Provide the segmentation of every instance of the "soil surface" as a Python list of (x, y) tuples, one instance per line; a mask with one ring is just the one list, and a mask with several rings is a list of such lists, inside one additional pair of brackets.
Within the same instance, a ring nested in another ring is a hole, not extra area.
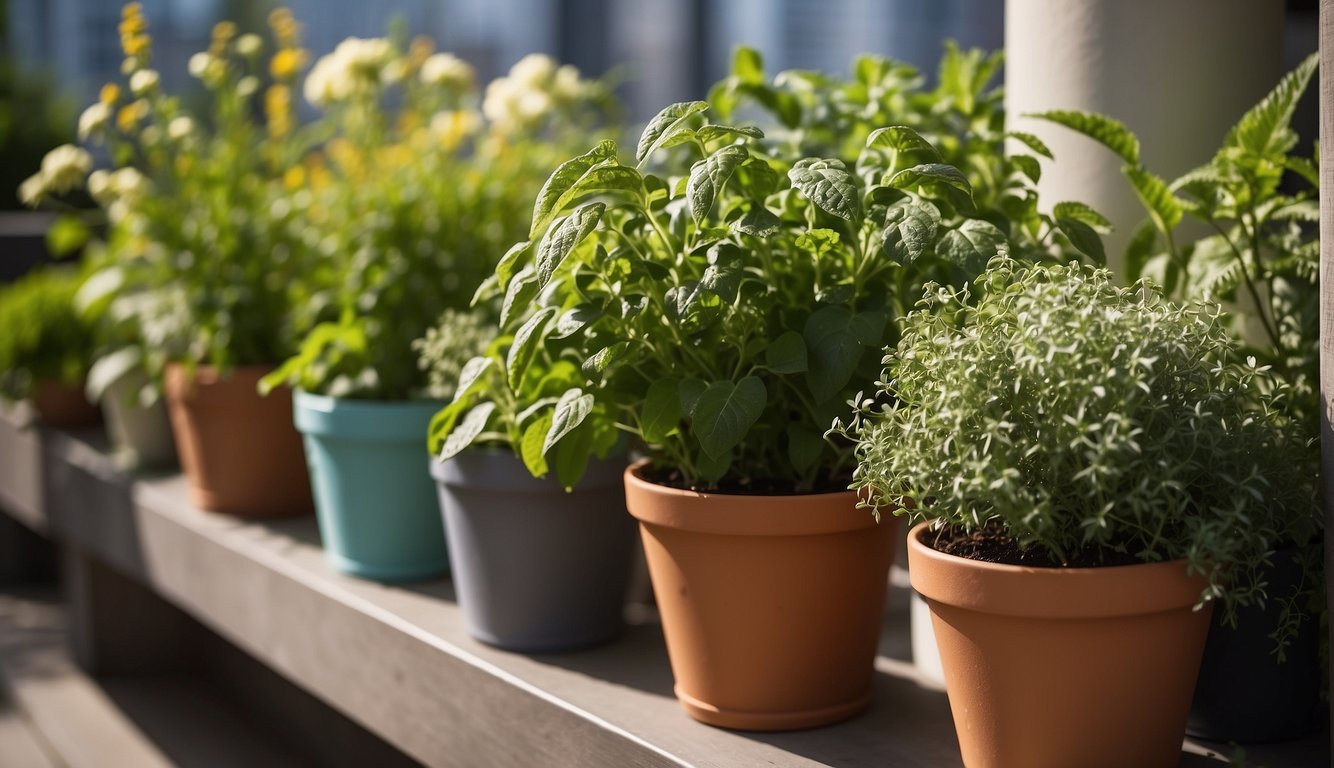
[(736, 495), (806, 495), (847, 491), (851, 480), (851, 475), (836, 479), (824, 477), (817, 478), (813, 489), (795, 490), (790, 478), (748, 478), (712, 485), (687, 483), (678, 470), (648, 465), (639, 469), (637, 473), (641, 479), (659, 485), (702, 493), (712, 493)]
[(969, 533), (956, 527), (935, 532), (928, 531), (921, 536), (923, 543), (943, 553), (980, 561), (1031, 567), (1056, 568), (1067, 567), (1074, 568), (1130, 565), (1142, 562), (1134, 555), (1106, 547), (1091, 547), (1071, 553), (1067, 562), (1061, 562), (1045, 549), (1037, 546), (1025, 548), (993, 524)]

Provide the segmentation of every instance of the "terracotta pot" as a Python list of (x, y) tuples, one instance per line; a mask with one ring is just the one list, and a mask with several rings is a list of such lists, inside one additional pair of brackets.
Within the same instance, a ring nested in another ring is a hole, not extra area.
[(1204, 578), (1188, 576), (1185, 561), (1101, 568), (1034, 568), (982, 562), (941, 553), (922, 542), (922, 534), (931, 535), (925, 522), (914, 528), (908, 541), (911, 584), (929, 603), (964, 763), (971, 768), (1101, 768), (1178, 766), (1187, 717), (1213, 606), (1192, 610), (1204, 587)]
[(101, 419), (100, 409), (87, 401), (82, 384), (72, 386), (55, 379), (41, 379), (36, 382), (30, 399), (39, 416), (42, 423), (48, 426), (66, 428), (96, 425)]
[(256, 392), (257, 382), (271, 368), (255, 366), (237, 368), (221, 378), (213, 368), (199, 367), (190, 378), (182, 366), (172, 363), (166, 371), (164, 392), (182, 467), (188, 479), (193, 503), (200, 508), (245, 517), (270, 517), (305, 514), (312, 510), (311, 487), (300, 437), (293, 425), (291, 390), (283, 388), (263, 398)]
[(839, 721), (862, 711), (870, 703), (875, 658), (887, 592), (887, 578), (894, 554), (897, 519), (887, 515), (878, 525), (869, 511), (857, 508), (855, 492), (781, 496), (703, 494), (646, 482), (632, 466), (625, 473), (627, 507), (638, 518), (675, 681), (675, 692), (686, 712), (699, 721), (723, 727), (767, 731), (814, 727)]

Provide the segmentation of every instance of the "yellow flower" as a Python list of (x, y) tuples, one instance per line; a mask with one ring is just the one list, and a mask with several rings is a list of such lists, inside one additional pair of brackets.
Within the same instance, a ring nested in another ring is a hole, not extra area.
[(210, 49), (210, 53), (215, 56), (220, 56), (224, 54), (228, 45), (235, 36), (237, 31), (236, 25), (232, 22), (228, 21), (220, 21), (214, 26), (212, 34), (212, 43)]
[(123, 10), (119, 29), (122, 49), (127, 58), (147, 58), (151, 47), (151, 38), (146, 34), (148, 26), (139, 3), (129, 3)]
[(114, 83), (107, 83), (101, 88), (99, 96), (99, 102), (109, 106), (114, 104), (119, 100), (120, 94), (120, 89), (118, 85)]
[(295, 191), (303, 186), (305, 182), (305, 170), (300, 166), (294, 166), (285, 171), (283, 179), (285, 188), (289, 191)]
[(287, 86), (279, 84), (270, 87), (265, 94), (265, 110), (269, 134), (274, 138), (280, 138), (287, 135), (291, 129), (291, 101), (290, 90)]
[(271, 12), (268, 18), (269, 24), (281, 48), (294, 48), (298, 42), (300, 26), (295, 20), (290, 10), (285, 7), (280, 7)]
[(410, 68), (414, 72), (419, 69), (427, 58), (432, 54), (434, 47), (432, 40), (428, 37), (424, 36), (418, 36), (412, 40), (408, 52), (407, 57)]
[(142, 101), (136, 101), (121, 108), (117, 114), (116, 121), (118, 128), (123, 132), (129, 133), (147, 112), (147, 104)]
[(289, 80), (295, 77), (307, 61), (307, 52), (298, 48), (283, 48), (273, 56), (270, 67), (272, 76), (278, 80)]

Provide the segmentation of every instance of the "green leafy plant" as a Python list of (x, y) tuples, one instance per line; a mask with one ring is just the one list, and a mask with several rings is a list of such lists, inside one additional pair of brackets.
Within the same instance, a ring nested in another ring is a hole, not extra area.
[(71, 386), (80, 386), (88, 368), (95, 342), (93, 328), (75, 311), (74, 298), (84, 277), (80, 270), (64, 267), (46, 267), (34, 270), (11, 284), (0, 289), (0, 327), (6, 330), (0, 334), (0, 395), (15, 400), (31, 396), (35, 383), (43, 379), (52, 379)]
[(1216, 303), (1173, 304), (1148, 282), (1118, 288), (1107, 271), (1072, 265), (1021, 266), (1001, 258), (975, 283), (976, 295), (932, 285), (906, 323), (899, 345), (888, 350), (875, 398), (862, 400), (851, 424), (835, 431), (857, 438), (855, 487), (868, 491), (869, 507), (933, 522), (945, 541), (962, 533), (1014, 544), (1021, 563), (1054, 566), (1187, 559), (1192, 570), (1208, 576), (1203, 599), (1224, 598), (1229, 609), (1259, 599), (1264, 585), (1255, 575), (1281, 535), (1267, 509), (1273, 506), (1315, 507), (1314, 478), (1294, 459), (1304, 447), (1284, 408), (1287, 389), (1253, 360), (1239, 364)]
[[(968, 180), (910, 127), (894, 125), (870, 134), (855, 166), (836, 158), (789, 156), (762, 143), (762, 133), (751, 127), (708, 123), (708, 104), (689, 102), (669, 106), (652, 119), (638, 141), (634, 166), (622, 164), (611, 141), (560, 165), (537, 196), (529, 239), (510, 250), (480, 295), (502, 301), (501, 328), (514, 338), (504, 359), (507, 381), (524, 381), (532, 359), (544, 355), (570, 363), (586, 379), (590, 413), (601, 407), (622, 431), (640, 440), (663, 480), (709, 489), (799, 491), (844, 487), (851, 470), (851, 444), (823, 436), (860, 380), (870, 380), (883, 346), (895, 338), (895, 317), (928, 278), (962, 286), (1011, 246), (1007, 232), (977, 215)], [(687, 175), (656, 175), (643, 170), (661, 150), (674, 147), (669, 169), (684, 151), (695, 159)], [(552, 431), (542, 443), (547, 451), (581, 438)], [(441, 427), (442, 440), (469, 441), (449, 422)], [(489, 404), (484, 400), (457, 421), (460, 426)], [(1062, 258), (1055, 247), (1043, 258)]]
[(305, 82), (306, 97), (325, 111), (311, 129), (329, 138), (321, 153), (308, 159), (310, 189), (299, 185), (290, 194), (300, 244), (321, 259), (320, 284), (309, 309), (339, 316), (312, 329), (299, 352), (264, 382), (265, 388), (284, 382), (331, 396), (402, 400), (423, 395), (428, 383), (409, 346), (433, 325), (442, 308), (463, 309), (509, 245), (527, 230), (526, 202), (535, 194), (552, 166), (613, 118), (616, 109), (605, 84), (583, 79), (576, 70), (539, 54), (523, 58), (506, 76), (489, 83), (482, 98), (469, 65), (447, 53), (435, 53), (430, 42), (420, 37), (403, 51), (392, 39), (349, 39), (316, 62)]
[(494, 319), (487, 313), (476, 310), (469, 311), (445, 310), (434, 327), (429, 328), (423, 337), (412, 342), (412, 348), (417, 354), (419, 367), (427, 374), (427, 394), (430, 398), (448, 401), (454, 398), (455, 390), (465, 366), (471, 359), (484, 353), (495, 336)]

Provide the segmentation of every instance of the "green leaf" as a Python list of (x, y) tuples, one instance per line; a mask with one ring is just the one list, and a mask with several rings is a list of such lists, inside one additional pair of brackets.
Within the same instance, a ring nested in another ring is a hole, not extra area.
[(511, 246), (496, 265), (495, 272), (498, 286), (503, 290), (507, 289), (511, 279), (518, 270), (520, 262), (528, 257), (532, 249), (532, 241), (523, 241)]
[(549, 338), (554, 339), (564, 339), (578, 332), (588, 325), (601, 317), (601, 311), (591, 305), (581, 305), (562, 314), (558, 320)]
[(577, 185), (580, 179), (592, 168), (615, 161), (617, 148), (614, 141), (601, 141), (594, 149), (585, 154), (562, 163), (552, 174), (539, 192), (534, 206), (533, 219), (528, 239), (535, 239), (561, 210), (561, 201), (566, 192)]
[(440, 410), (433, 416), (428, 428), (428, 452), (434, 455), (438, 454), (442, 448), (444, 439), (453, 431), (459, 418), (469, 408), (469, 401), (461, 400), (456, 400)]
[(875, 130), (867, 137), (866, 148), (886, 148), (901, 152), (917, 152), (924, 153), (933, 162), (942, 162), (938, 149), (914, 130), (906, 126), (890, 126)]
[(798, 236), (795, 243), (797, 247), (810, 253), (815, 260), (820, 260), (827, 254), (836, 251), (841, 240), (841, 236), (837, 231), (826, 228), (812, 228)]
[(600, 381), (603, 377), (607, 368), (626, 354), (630, 347), (630, 341), (621, 341), (605, 347), (584, 361), (581, 367), (582, 372), (591, 380)]
[(520, 443), (520, 456), (529, 472), (535, 477), (541, 477), (546, 475), (548, 471), (548, 465), (545, 455), (544, 440), (552, 424), (553, 418), (552, 412), (548, 411), (526, 427), (523, 432)]
[(1008, 255), (1009, 251), (1008, 241), (1003, 233), (991, 223), (980, 219), (968, 219), (959, 228), (947, 231), (937, 245), (937, 254), (960, 270), (966, 280), (970, 280), (985, 270), (989, 261), (999, 255)]
[(731, 451), (727, 451), (721, 457), (713, 457), (701, 448), (694, 460), (695, 468), (701, 480), (707, 483), (715, 483), (723, 477), (731, 466), (734, 458)]
[(86, 225), (80, 217), (63, 213), (53, 221), (46, 233), (45, 238), (47, 248), (51, 255), (58, 258), (71, 254), (84, 247), (93, 236), (92, 230)]
[(808, 359), (806, 345), (801, 335), (795, 331), (787, 331), (770, 343), (765, 352), (765, 364), (773, 373), (786, 374), (803, 372), (808, 370)]
[(766, 238), (774, 233), (781, 224), (781, 219), (760, 202), (752, 202), (744, 214), (731, 224), (732, 229), (755, 237)]
[(957, 190), (972, 198), (972, 188), (966, 177), (959, 169), (947, 164), (933, 163), (919, 165), (899, 171), (887, 180), (887, 185), (899, 189), (913, 189), (925, 186), (929, 188), (943, 185)]
[(1046, 144), (1036, 136), (1030, 133), (1015, 131), (1007, 131), (1004, 135), (1007, 137), (1012, 138), (1022, 143), (1034, 152), (1049, 159), (1054, 159), (1054, 155)]
[(921, 201), (907, 203), (890, 208), (886, 213), (886, 221), (882, 246), (886, 254), (899, 264), (910, 265), (933, 248), (941, 226), (941, 216), (938, 209), (931, 202)]
[(1121, 122), (1100, 114), (1089, 112), (1054, 110), (1025, 115), (1059, 124), (1080, 133), (1102, 144), (1117, 154), (1132, 166), (1138, 166), (1140, 162), (1140, 142), (1131, 131)]
[(1159, 231), (1153, 221), (1145, 220), (1134, 230), (1125, 252), (1125, 268), (1127, 280), (1133, 282), (1138, 280), (1145, 276), (1145, 269), (1156, 248)]
[(691, 427), (705, 453), (714, 458), (724, 457), (742, 441), (752, 425), (757, 421), (763, 411), (767, 396), (764, 385), (758, 377), (748, 376), (734, 384), (730, 381), (718, 381), (708, 386), (696, 403)]
[(790, 424), (787, 429), (788, 449), (788, 457), (794, 468), (798, 474), (804, 473), (812, 467), (826, 448), (827, 444), (820, 433), (800, 424)]
[(554, 465), (556, 477), (561, 486), (568, 491), (578, 484), (586, 472), (588, 461), (594, 451), (596, 434), (589, 423), (584, 423), (571, 431), (554, 448), (549, 458)]
[(1025, 176), (1035, 183), (1039, 182), (1041, 177), (1041, 165), (1037, 158), (1030, 155), (1022, 154), (1017, 154), (1009, 157), (1008, 161), (1016, 167)]
[(709, 105), (701, 100), (673, 104), (660, 111), (648, 124), (641, 135), (637, 147), (635, 156), (638, 167), (643, 167), (648, 158), (666, 143), (682, 132), (689, 130), (689, 121), (692, 115), (705, 111)]
[(642, 438), (649, 443), (658, 443), (667, 437), (678, 425), (684, 414), (679, 393), (680, 380), (668, 377), (655, 380), (649, 388), (644, 400), (640, 424)]
[(117, 350), (96, 360), (90, 367), (86, 376), (85, 393), (87, 400), (94, 403), (101, 401), (109, 388), (118, 381), (143, 363), (143, 352), (138, 346), (129, 346)]
[(699, 283), (700, 287), (714, 294), (728, 304), (735, 302), (737, 297), (742, 276), (742, 271), (733, 266), (726, 264), (713, 264), (706, 268)]
[(1123, 170), (1150, 216), (1163, 233), (1170, 233), (1180, 223), (1182, 216), (1182, 209), (1179, 202), (1168, 188), (1165, 181), (1156, 175), (1142, 168), (1126, 166)]
[(1070, 242), (1073, 247), (1090, 258), (1097, 264), (1101, 265), (1106, 263), (1106, 256), (1103, 242), (1097, 232), (1085, 222), (1074, 218), (1056, 217), (1057, 226)]
[(483, 374), (489, 370), (494, 363), (494, 359), (488, 356), (476, 356), (467, 361), (461, 370), (455, 391), (453, 400), (456, 402), (461, 400), (472, 391), (476, 384), (480, 381)]
[(478, 405), (467, 413), (445, 440), (437, 457), (441, 461), (451, 459), (474, 442), (476, 438), (480, 435), (496, 406), (494, 402), (487, 401)]
[(869, 311), (855, 314), (845, 305), (829, 305), (813, 313), (805, 324), (803, 334), (810, 359), (807, 380), (808, 387), (818, 403), (834, 397), (847, 385), (858, 366), (867, 348), (880, 350), (887, 318), (883, 312)]
[(679, 388), (679, 392), (682, 412), (688, 417), (693, 417), (699, 399), (708, 387), (707, 383), (697, 378), (688, 378), (681, 381)]
[(1243, 116), (1225, 139), (1225, 146), (1237, 147), (1260, 157), (1275, 157), (1286, 153), (1296, 141), (1289, 127), (1293, 113), (1317, 68), (1319, 58), (1317, 53), (1312, 53), (1296, 68), (1285, 76), (1269, 94)]
[(1073, 219), (1082, 222), (1101, 234), (1106, 234), (1112, 230), (1112, 223), (1103, 215), (1084, 203), (1073, 201), (1064, 201), (1056, 204), (1053, 208), (1053, 217), (1059, 219)]
[(525, 312), (541, 290), (536, 277), (531, 268), (527, 267), (514, 276), (507, 289), (502, 304), (500, 316), (500, 326), (505, 329), (510, 325), (510, 321)]
[(749, 157), (749, 152), (745, 147), (737, 145), (728, 145), (692, 166), (686, 190), (687, 199), (693, 218), (698, 222), (703, 222), (713, 206), (715, 200), (736, 168)]
[(755, 139), (761, 139), (764, 135), (760, 129), (752, 126), (739, 127), (713, 124), (707, 124), (695, 131), (695, 137), (701, 142), (705, 143), (725, 136), (732, 137), (745, 137)]
[(543, 443), (542, 452), (545, 454), (563, 438), (582, 423), (592, 411), (594, 406), (594, 395), (576, 387), (568, 390), (561, 396), (555, 407), (551, 425)]
[(506, 363), (508, 384), (511, 390), (518, 391), (524, 375), (545, 338), (542, 332), (546, 325), (558, 310), (552, 306), (539, 311), (531, 317), (519, 328), (509, 349)]
[(564, 219), (545, 236), (540, 247), (537, 262), (538, 287), (542, 287), (547, 284), (558, 267), (569, 255), (596, 227), (606, 208), (605, 204), (598, 202), (582, 206)]
[(848, 221), (854, 221), (860, 217), (860, 203), (855, 179), (847, 170), (843, 162), (836, 159), (803, 158), (787, 173), (792, 185), (819, 208), (830, 214)]
[(747, 46), (738, 46), (734, 53), (731, 73), (741, 81), (748, 84), (763, 84), (765, 80), (762, 56), (758, 51)]

